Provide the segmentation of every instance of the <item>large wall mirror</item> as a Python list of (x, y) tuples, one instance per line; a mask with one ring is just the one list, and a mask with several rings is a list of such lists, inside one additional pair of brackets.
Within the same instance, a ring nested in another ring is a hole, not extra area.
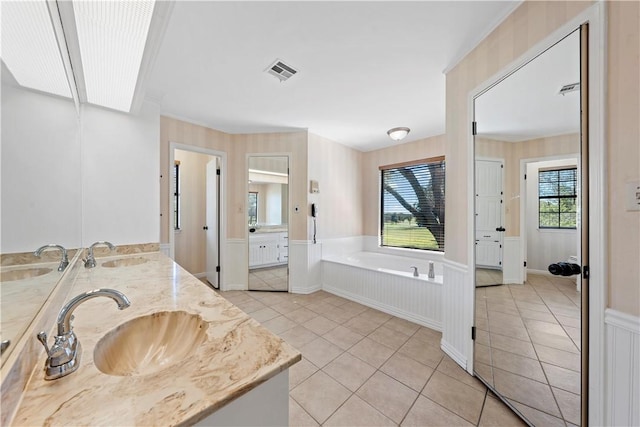
[(475, 155), (475, 236), (476, 260), (474, 373), (531, 425), (581, 425), (582, 375), (581, 363), (583, 306), (580, 275), (551, 275), (550, 270), (574, 264), (581, 265), (581, 193), (587, 189), (581, 188), (581, 150), (580, 31), (577, 30), (476, 98), (474, 104), (477, 129), (474, 143)]
[(48, 297), (63, 273), (57, 269), (63, 256), (59, 250), (46, 250), (39, 259), (31, 254), (44, 244), (58, 244), (69, 250), (68, 256), (71, 261), (75, 249), (81, 246), (81, 221), (82, 199), (80, 128), (74, 103), (69, 99), (37, 93), (20, 87), (2, 62), (1, 139), (2, 143), (1, 188), (2, 224), (1, 243), (2, 265), (0, 269), (1, 315), (0, 328), (2, 341), (7, 343), (1, 357), (3, 364)]
[(288, 238), (289, 188), (289, 158), (285, 156), (248, 156), (248, 175), (247, 214), (249, 261), (249, 290), (262, 291), (288, 291), (288, 272), (289, 242)]

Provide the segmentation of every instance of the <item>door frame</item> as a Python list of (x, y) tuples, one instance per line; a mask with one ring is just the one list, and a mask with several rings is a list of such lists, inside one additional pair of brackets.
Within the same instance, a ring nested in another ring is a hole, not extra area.
[[(588, 264), (590, 268), (588, 317), (589, 323), (589, 342), (587, 350), (589, 359), (588, 374), (589, 393), (588, 397), (589, 425), (604, 425), (605, 393), (605, 333), (604, 313), (607, 302), (606, 288), (608, 243), (606, 233), (607, 170), (605, 144), (606, 104), (606, 3), (599, 1), (581, 12), (531, 47), (525, 53), (468, 93), (467, 104), (467, 116), (469, 120), (467, 135), (467, 165), (474, 165), (474, 137), (471, 124), (474, 117), (474, 99), (574, 31), (584, 23), (589, 23), (588, 94), (589, 109), (588, 113), (589, 181), (589, 257)], [(472, 271), (475, 264), (474, 244), (474, 191), (468, 191), (467, 244), (468, 271)], [(471, 331), (475, 316), (475, 291), (474, 274), (467, 274), (466, 295), (462, 300), (464, 305), (466, 330)], [(467, 371), (473, 376), (473, 342), (470, 332), (466, 341)], [(468, 189), (475, 189), (475, 171), (468, 174)]]
[[(218, 207), (219, 214), (218, 223), (219, 230), (218, 235), (218, 247), (221, 249), (226, 241), (227, 220), (226, 215), (226, 175), (227, 157), (226, 152), (180, 143), (169, 141), (169, 164), (167, 170), (171, 171), (175, 160), (175, 149), (217, 157), (220, 158), (220, 182), (218, 198), (219, 202)], [(169, 179), (170, 183), (169, 188), (169, 244), (169, 257), (175, 260), (175, 230), (174, 217), (171, 209), (173, 197), (175, 191), (173, 179)], [(226, 275), (225, 260), (226, 262), (225, 251), (219, 250), (218, 256), (219, 258), (220, 271), (218, 279), (218, 286), (220, 290), (224, 290), (225, 279)]]

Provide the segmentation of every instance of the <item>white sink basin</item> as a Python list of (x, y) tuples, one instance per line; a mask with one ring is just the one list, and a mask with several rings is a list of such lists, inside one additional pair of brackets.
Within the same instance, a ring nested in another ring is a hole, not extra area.
[(94, 349), (94, 364), (101, 372), (111, 375), (123, 376), (151, 374), (167, 368), (183, 360), (195, 352), (198, 347), (205, 341), (208, 324), (199, 315), (180, 311), (163, 311), (133, 319), (109, 332), (99, 340)]

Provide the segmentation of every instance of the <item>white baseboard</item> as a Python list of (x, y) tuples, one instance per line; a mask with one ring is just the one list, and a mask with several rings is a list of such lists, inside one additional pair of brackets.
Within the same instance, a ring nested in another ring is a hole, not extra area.
[(309, 287), (297, 287), (293, 286), (289, 288), (291, 293), (300, 294), (309, 294), (322, 290), (322, 286), (320, 285), (315, 285), (317, 286)]
[(437, 322), (430, 319), (407, 312), (377, 301), (336, 288), (326, 284), (323, 284), (322, 289), (325, 291), (350, 300), (378, 310), (404, 319), (438, 331), (442, 331), (442, 326), (441, 322)]
[(446, 340), (442, 339), (441, 342), (441, 349), (448, 355), (457, 363), (466, 370), (467, 368), (467, 359), (465, 355), (460, 352), (455, 348)]

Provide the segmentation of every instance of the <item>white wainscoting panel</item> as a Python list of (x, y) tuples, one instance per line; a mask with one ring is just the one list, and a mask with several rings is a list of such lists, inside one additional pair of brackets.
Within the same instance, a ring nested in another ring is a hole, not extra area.
[(606, 424), (612, 426), (640, 426), (640, 318), (608, 308), (605, 312), (606, 357), (606, 368), (605, 381), (606, 387), (605, 420)]
[(505, 237), (503, 244), (503, 283), (508, 284), (524, 284), (524, 262), (521, 250), (521, 240), (519, 236), (514, 237)]
[(222, 291), (237, 290), (248, 290), (248, 248), (246, 239), (227, 239), (225, 244), (226, 252), (224, 259), (224, 265), (221, 265), (221, 283), (220, 287)]
[(443, 264), (444, 270), (444, 283), (442, 295), (442, 335), (441, 348), (446, 353), (464, 369), (469, 370), (468, 363), (470, 359), (472, 343), (471, 338), (471, 328), (473, 324), (474, 300), (474, 290), (468, 287), (473, 287), (473, 281), (469, 275), (467, 266), (445, 259)]
[(321, 270), (322, 244), (318, 243), (314, 244), (310, 241), (294, 241), (289, 241), (289, 289), (291, 293), (308, 294), (321, 290), (322, 286), (321, 277)]
[(322, 289), (331, 293), (410, 321), (440, 331), (442, 327), (442, 314), (441, 293), (443, 285), (436, 283), (396, 275), (327, 261), (322, 261)]

